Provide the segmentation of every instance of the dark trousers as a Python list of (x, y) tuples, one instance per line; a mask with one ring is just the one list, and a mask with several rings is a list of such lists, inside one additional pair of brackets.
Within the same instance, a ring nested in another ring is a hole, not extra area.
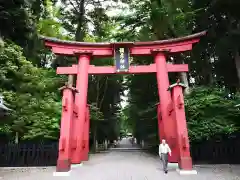
[(165, 171), (167, 171), (168, 163), (168, 153), (161, 153), (161, 158), (164, 172)]

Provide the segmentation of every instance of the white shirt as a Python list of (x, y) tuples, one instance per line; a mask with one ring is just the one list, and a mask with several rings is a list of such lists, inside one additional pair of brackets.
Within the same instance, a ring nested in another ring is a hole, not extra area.
[(162, 145), (164, 144), (160, 144), (159, 147), (159, 154), (164, 153), (164, 154), (167, 153), (171, 153), (171, 150), (169, 146), (167, 145), (169, 144)]

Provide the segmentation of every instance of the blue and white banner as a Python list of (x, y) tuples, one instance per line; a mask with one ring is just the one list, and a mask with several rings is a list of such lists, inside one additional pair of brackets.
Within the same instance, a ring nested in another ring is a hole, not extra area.
[(117, 72), (127, 72), (129, 69), (129, 49), (127, 48), (116, 48), (115, 51), (115, 63)]

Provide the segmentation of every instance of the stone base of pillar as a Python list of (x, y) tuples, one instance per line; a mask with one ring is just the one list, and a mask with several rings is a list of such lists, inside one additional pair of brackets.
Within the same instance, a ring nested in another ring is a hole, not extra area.
[(168, 164), (168, 168), (171, 169), (178, 169), (179, 168), (178, 163), (173, 163), (169, 162)]
[(66, 172), (70, 171), (71, 167), (71, 164), (70, 159), (65, 159), (67, 160), (57, 160), (57, 164), (56, 171), (59, 172)]
[(67, 171), (69, 172), (53, 172), (53, 176), (63, 177), (70, 176), (70, 172), (72, 171)]
[(185, 170), (177, 169), (176, 171), (181, 175), (197, 175), (197, 171), (195, 170)]
[(72, 166), (71, 167), (73, 168), (80, 167), (84, 164), (82, 163), (78, 164), (72, 164)]

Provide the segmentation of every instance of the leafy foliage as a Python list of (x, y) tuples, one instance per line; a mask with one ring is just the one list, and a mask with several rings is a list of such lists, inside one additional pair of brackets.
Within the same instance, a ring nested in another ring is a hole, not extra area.
[(59, 122), (61, 109), (60, 94), (55, 91), (59, 86), (63, 80), (61, 77), (56, 77), (54, 71), (46, 69), (36, 68), (23, 56), (22, 49), (18, 46), (12, 43), (5, 43), (4, 50), (0, 53), (1, 71), (1, 87), (5, 87), (1, 89), (6, 101), (13, 110), (8, 118), (10, 128), (10, 132), (17, 132), (21, 133), (23, 140), (24, 138), (45, 137), (57, 138), (56, 134), (59, 127)]
[[(4, 38), (8, 38), (14, 41), (15, 43), (24, 47), (26, 47), (27, 43), (27, 40), (29, 40), (32, 33), (34, 33), (34, 24), (35, 26), (33, 19), (32, 14), (28, 12), (28, 5), (25, 0), (20, 0), (16, 3), (15, 1), (1, 1), (0, 4), (0, 16), (1, 28), (0, 30), (1, 34)], [(21, 36), (18, 35), (21, 34)]]
[(189, 134), (192, 140), (197, 140), (208, 139), (215, 135), (220, 134), (230, 134), (234, 132), (239, 131), (240, 125), (238, 120), (240, 116), (240, 112), (235, 106), (239, 101), (240, 97), (238, 94), (231, 98), (227, 97), (228, 93), (224, 89), (216, 88), (209, 88), (199, 87), (193, 89), (190, 95), (186, 96), (186, 115), (188, 120)]

